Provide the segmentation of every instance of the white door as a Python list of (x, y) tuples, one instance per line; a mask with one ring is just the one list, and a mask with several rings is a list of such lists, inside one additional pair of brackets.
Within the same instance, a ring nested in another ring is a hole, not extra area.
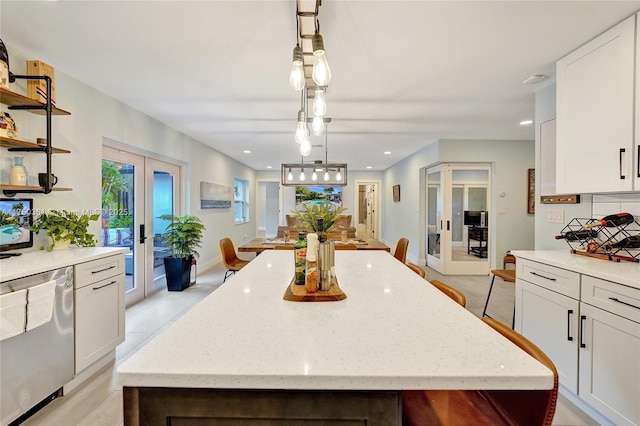
[(162, 244), (161, 236), (169, 222), (158, 218), (163, 214), (180, 214), (181, 203), (179, 198), (180, 190), (180, 166), (151, 158), (146, 158), (145, 162), (146, 188), (145, 210), (146, 214), (145, 224), (146, 250), (147, 259), (145, 271), (145, 297), (159, 290), (166, 289), (166, 282), (163, 258), (171, 253)]
[(579, 301), (530, 283), (520, 279), (516, 279), (516, 308), (515, 329), (534, 343), (552, 360), (558, 372), (560, 384), (576, 394), (578, 390), (578, 357)]
[(640, 324), (581, 302), (580, 307), (581, 318), (579, 391), (578, 395), (590, 405), (607, 417), (617, 425), (640, 425)]
[(166, 289), (163, 259), (169, 253), (162, 245), (159, 235), (163, 232), (167, 223), (157, 218), (163, 214), (180, 214), (180, 166), (109, 147), (103, 147), (102, 175), (102, 193), (103, 207), (101, 241), (104, 246), (121, 247), (129, 247), (129, 252), (125, 253), (125, 289), (127, 307), (160, 289)]

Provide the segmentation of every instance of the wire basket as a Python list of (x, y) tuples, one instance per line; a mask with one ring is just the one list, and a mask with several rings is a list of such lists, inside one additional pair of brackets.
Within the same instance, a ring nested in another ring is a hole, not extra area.
[(580, 218), (574, 218), (562, 229), (560, 238), (564, 239), (570, 247), (572, 253), (618, 262), (623, 261), (640, 262), (640, 247), (633, 247), (632, 240), (640, 235), (640, 224), (635, 220), (630, 223), (618, 226), (610, 222), (603, 226), (598, 219)]

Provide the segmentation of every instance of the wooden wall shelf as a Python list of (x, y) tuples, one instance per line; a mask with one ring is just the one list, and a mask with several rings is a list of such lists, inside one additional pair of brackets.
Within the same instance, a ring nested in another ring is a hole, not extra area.
[[(0, 136), (0, 147), (10, 148), (9, 150), (22, 149), (30, 151), (45, 151), (46, 146), (23, 140), (13, 138), (9, 138)], [(66, 154), (72, 152), (65, 149), (52, 147), (53, 153), (61, 153)]]
[[(45, 188), (40, 186), (24, 186), (18, 185), (0, 184), (0, 190), (8, 192), (34, 193), (45, 193)], [(51, 191), (72, 191), (72, 188), (57, 187), (53, 187)]]
[[(29, 109), (30, 112), (40, 115), (46, 115), (46, 112), (44, 108), (45, 104), (38, 102), (23, 95), (0, 87), (0, 103), (8, 105), (11, 111), (11, 106), (43, 107), (40, 109)], [(65, 110), (53, 106), (52, 111), (52, 115), (70, 115), (71, 113)]]

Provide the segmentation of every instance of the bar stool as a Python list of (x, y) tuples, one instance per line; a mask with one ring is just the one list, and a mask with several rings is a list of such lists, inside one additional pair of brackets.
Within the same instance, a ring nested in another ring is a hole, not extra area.
[[(515, 283), (516, 277), (516, 269), (507, 269), (507, 264), (513, 264), (515, 268), (516, 258), (508, 251), (503, 260), (503, 269), (492, 269), (491, 272), (493, 275), (489, 290), (482, 314), (482, 317), (487, 317), (492, 318), (486, 314), (489, 302), (494, 284), (496, 276), (500, 277), (505, 281), (511, 283)], [(514, 302), (513, 314), (512, 323), (512, 329), (514, 328), (515, 322), (515, 299)]]

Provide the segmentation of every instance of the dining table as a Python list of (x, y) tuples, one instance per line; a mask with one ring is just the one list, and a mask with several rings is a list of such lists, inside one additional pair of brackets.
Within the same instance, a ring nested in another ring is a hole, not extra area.
[(335, 252), (335, 283), (347, 297), (340, 301), (300, 302), (285, 300), (284, 295), (293, 284), (294, 264), (288, 251), (270, 250), (257, 257), (187, 313), (119, 365), (117, 375), (123, 390), (125, 425), (162, 424), (259, 425), (270, 424), (364, 424), (378, 426), (400, 425), (402, 421), (401, 390), (430, 389), (551, 389), (554, 385), (552, 372), (385, 251), (369, 250), (344, 250)]
[[(239, 252), (254, 252), (257, 254), (267, 250), (272, 250), (279, 246), (290, 246), (292, 250), (296, 239), (272, 238), (255, 238), (237, 247)], [(374, 239), (368, 239), (350, 238), (345, 241), (337, 240), (333, 240), (339, 250), (341, 245), (343, 245), (350, 248), (355, 246), (355, 250), (380, 250), (390, 252), (390, 247), (385, 244), (384, 243)]]

